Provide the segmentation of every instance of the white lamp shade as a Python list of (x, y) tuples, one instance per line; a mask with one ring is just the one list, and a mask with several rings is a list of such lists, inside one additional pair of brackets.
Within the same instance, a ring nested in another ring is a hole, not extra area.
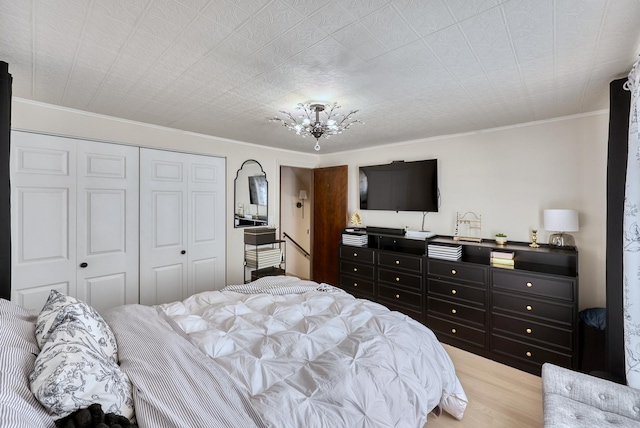
[(544, 228), (549, 231), (568, 232), (575, 232), (579, 230), (578, 215), (577, 210), (569, 209), (549, 209), (544, 211)]
[(301, 200), (305, 200), (307, 199), (307, 195), (306, 190), (300, 190), (299, 193), (299, 199)]

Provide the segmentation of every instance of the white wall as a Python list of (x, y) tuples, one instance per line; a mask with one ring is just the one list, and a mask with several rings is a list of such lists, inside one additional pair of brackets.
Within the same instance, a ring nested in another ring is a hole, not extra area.
[[(472, 211), (482, 216), (482, 236), (487, 239), (500, 232), (507, 234), (510, 240), (530, 242), (531, 229), (538, 229), (538, 241), (545, 244), (551, 231), (542, 230), (542, 210), (549, 208), (573, 208), (579, 211), (580, 232), (573, 233), (579, 252), (580, 309), (605, 305), (606, 195), (606, 177), (608, 130), (608, 111), (473, 133), (422, 140), (364, 150), (323, 155), (320, 160), (322, 167), (349, 164), (349, 212), (358, 211), (358, 167), (400, 160), (438, 159), (441, 205), (438, 213), (428, 213), (424, 228), (443, 235), (454, 235), (456, 212)], [(363, 225), (421, 229), (422, 213), (402, 213), (361, 210)]]
[[(574, 234), (579, 251), (580, 293), (580, 308), (605, 305), (606, 172), (608, 127), (608, 112), (604, 111), (587, 115), (466, 134), (421, 140), (365, 150), (320, 155), (285, 151), (103, 116), (14, 98), (12, 105), (12, 126), (17, 129), (31, 130), (98, 140), (227, 157), (227, 279), (228, 283), (241, 283), (243, 279), (243, 229), (233, 229), (233, 183), (237, 169), (250, 157), (261, 163), (269, 181), (269, 216), (275, 226), (279, 220), (279, 172), (281, 166), (308, 168), (349, 164), (349, 211), (354, 212), (358, 206), (357, 167), (397, 160), (439, 159), (440, 212), (427, 215), (425, 228), (444, 235), (453, 235), (456, 212), (473, 211), (483, 216), (483, 237), (489, 238), (498, 232), (506, 233), (512, 241), (529, 241), (531, 228), (539, 228), (539, 242), (546, 242), (549, 232), (542, 230), (541, 212), (546, 208), (576, 208), (580, 215), (580, 231)], [(394, 213), (362, 210), (363, 225), (421, 228), (421, 213)], [(357, 132), (367, 132), (365, 127)]]
[(84, 112), (26, 100), (14, 97), (12, 101), (12, 128), (133, 145), (225, 157), (227, 186), (226, 200), (227, 212), (227, 284), (242, 284), (244, 275), (243, 262), (244, 258), (243, 229), (233, 227), (233, 212), (234, 203), (233, 184), (237, 171), (245, 160), (254, 159), (261, 163), (269, 182), (269, 216), (271, 225), (277, 225), (279, 217), (279, 170), (281, 165), (285, 165), (314, 168), (318, 161), (318, 155), (292, 152), (218, 138)]

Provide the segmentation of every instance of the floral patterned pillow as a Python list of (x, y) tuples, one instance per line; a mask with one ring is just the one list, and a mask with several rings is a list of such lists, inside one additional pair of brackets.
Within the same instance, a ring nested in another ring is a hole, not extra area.
[(94, 403), (100, 403), (105, 413), (116, 413), (131, 419), (133, 415), (133, 405), (131, 384), (125, 373), (121, 371), (117, 363), (117, 348), (115, 338), (110, 328), (95, 310), (85, 303), (52, 290), (48, 300), (40, 314), (36, 326), (36, 337), (41, 350), (36, 360), (34, 370), (30, 376), (31, 390), (40, 403), (45, 407), (53, 419), (59, 419)]

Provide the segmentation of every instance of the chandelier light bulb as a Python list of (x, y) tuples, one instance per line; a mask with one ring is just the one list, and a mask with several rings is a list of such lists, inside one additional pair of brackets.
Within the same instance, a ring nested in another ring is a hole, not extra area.
[(316, 143), (314, 147), (316, 151), (320, 150), (319, 138), (329, 138), (333, 135), (339, 134), (350, 127), (353, 123), (364, 123), (351, 117), (359, 110), (353, 110), (348, 114), (344, 115), (333, 112), (341, 108), (336, 102), (332, 103), (308, 102), (305, 103), (300, 103), (296, 106), (296, 110), (302, 110), (303, 114), (299, 115), (295, 118), (291, 113), (284, 111), (279, 112), (285, 116), (285, 119), (276, 116), (269, 121), (273, 122), (277, 121), (288, 129), (303, 137), (310, 135), (316, 139)]

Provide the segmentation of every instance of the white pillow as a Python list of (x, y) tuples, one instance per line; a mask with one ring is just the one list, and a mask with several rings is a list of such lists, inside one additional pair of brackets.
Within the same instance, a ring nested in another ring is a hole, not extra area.
[(42, 350), (36, 359), (34, 370), (30, 377), (31, 391), (53, 418), (57, 420), (94, 403), (101, 403), (104, 413), (116, 413), (131, 419), (134, 415), (131, 384), (125, 373), (121, 371), (117, 363), (117, 350), (115, 338), (109, 327), (96, 311), (84, 302), (52, 290), (48, 300), (38, 318), (35, 335)]

